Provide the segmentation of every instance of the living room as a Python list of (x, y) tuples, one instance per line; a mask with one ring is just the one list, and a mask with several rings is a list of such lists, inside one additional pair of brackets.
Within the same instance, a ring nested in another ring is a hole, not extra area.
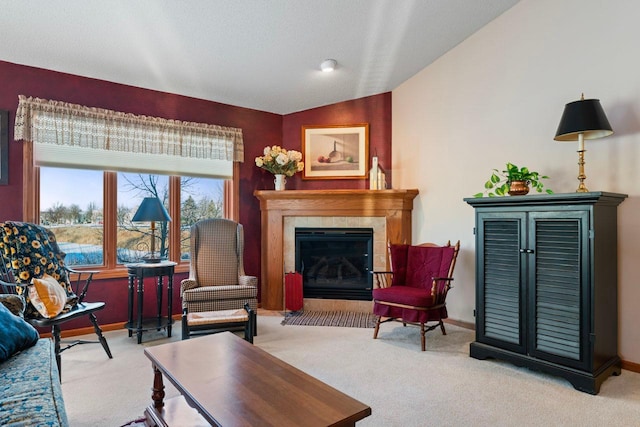
[[(0, 109), (8, 110), (14, 120), (19, 94), (145, 115), (243, 128), (246, 161), (238, 167), (238, 221), (244, 225), (246, 239), (245, 264), (248, 273), (260, 277), (260, 207), (253, 191), (273, 189), (272, 176), (256, 167), (252, 160), (268, 144), (301, 150), (301, 127), (307, 125), (370, 123), (370, 153), (376, 153), (386, 171), (390, 189), (419, 189), (413, 208), (412, 242), (459, 240), (463, 243), (456, 268), (454, 287), (448, 297), (449, 318), (470, 325), (474, 324), (475, 294), (474, 211), (463, 199), (483, 190), (486, 179), (494, 168), (500, 169), (508, 162), (529, 167), (551, 177), (544, 183), (556, 193), (573, 193), (577, 185), (577, 144), (559, 143), (553, 140), (565, 104), (584, 97), (600, 99), (614, 132), (611, 137), (586, 142), (586, 182), (590, 190), (621, 193), (630, 196), (618, 207), (618, 350), (624, 370), (640, 372), (640, 340), (635, 303), (640, 297), (637, 285), (640, 232), (635, 213), (640, 206), (637, 173), (640, 99), (640, 60), (634, 54), (640, 31), (635, 22), (640, 6), (634, 1), (522, 0), (425, 68), (391, 91), (285, 114), (278, 114), (131, 86), (0, 60)], [(0, 186), (0, 219), (23, 219), (23, 142), (14, 142), (9, 128), (9, 185)], [(120, 325), (126, 320), (126, 277), (99, 279), (97, 275), (91, 298), (108, 302), (100, 317), (101, 325)], [(367, 189), (367, 180), (302, 180), (299, 174), (288, 180), (287, 190)], [(183, 270), (177, 279), (187, 276)]]

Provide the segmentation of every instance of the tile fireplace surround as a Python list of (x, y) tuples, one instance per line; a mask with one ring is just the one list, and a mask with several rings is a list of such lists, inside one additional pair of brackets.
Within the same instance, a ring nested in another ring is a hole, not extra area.
[(413, 207), (413, 200), (418, 194), (417, 188), (406, 190), (297, 190), (275, 191), (267, 190), (255, 191), (254, 195), (259, 199), (261, 212), (261, 307), (271, 310), (283, 310), (283, 271), (293, 271), (295, 262), (294, 243), (295, 227), (365, 227), (374, 229), (374, 269), (387, 269), (386, 243), (411, 243), (411, 214)]

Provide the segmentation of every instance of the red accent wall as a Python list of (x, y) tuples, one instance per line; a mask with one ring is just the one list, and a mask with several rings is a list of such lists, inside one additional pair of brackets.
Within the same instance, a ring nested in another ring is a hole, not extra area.
[[(284, 116), (190, 97), (183, 96), (0, 61), (0, 109), (9, 110), (9, 184), (0, 188), (0, 220), (22, 220), (22, 143), (13, 141), (13, 127), (19, 94), (136, 114), (242, 128), (245, 146), (245, 161), (240, 167), (239, 188), (240, 220), (245, 229), (245, 267), (247, 274), (260, 277), (260, 216), (259, 203), (253, 195), (255, 189), (273, 189), (273, 175), (254, 166), (254, 158), (262, 153), (266, 145), (281, 145), (287, 148), (301, 150), (301, 125), (370, 123), (370, 154), (377, 153), (381, 164), (388, 169), (391, 163), (391, 92), (295, 113)], [(90, 299), (107, 301), (107, 307), (97, 315), (101, 325), (125, 321), (127, 316), (127, 278), (102, 280), (98, 276), (90, 292)], [(287, 189), (368, 188), (368, 180), (336, 180), (302, 181), (299, 174), (288, 181)], [(174, 313), (180, 313), (179, 284), (184, 275), (177, 275), (174, 288)], [(153, 309), (155, 292), (145, 295), (146, 309)], [(67, 327), (89, 326), (88, 322), (78, 322)], [(391, 182), (389, 172), (386, 179)]]
[[(284, 116), (283, 125), (283, 147), (290, 149), (302, 150), (302, 126), (317, 125), (337, 125), (369, 123), (369, 164), (367, 171), (371, 167), (370, 159), (374, 154), (378, 156), (380, 165), (388, 172), (391, 166), (391, 123), (392, 118), (391, 109), (391, 92), (347, 101), (290, 114)], [(301, 173), (292, 178), (287, 178), (287, 188), (294, 189), (369, 189), (369, 179), (302, 180)], [(391, 173), (387, 173), (387, 185), (391, 188)]]

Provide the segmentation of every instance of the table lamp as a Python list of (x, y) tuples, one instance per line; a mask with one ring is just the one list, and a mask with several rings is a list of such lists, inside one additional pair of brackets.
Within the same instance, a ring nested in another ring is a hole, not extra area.
[(161, 256), (155, 254), (155, 221), (172, 221), (167, 211), (161, 202), (157, 197), (145, 197), (132, 219), (132, 222), (151, 222), (151, 239), (150, 254), (142, 259), (149, 263), (157, 263), (161, 261)]
[(584, 151), (584, 139), (596, 139), (612, 135), (613, 131), (611, 126), (598, 99), (584, 99), (584, 93), (580, 100), (566, 104), (565, 108), (558, 127), (554, 140), (563, 142), (570, 141), (578, 141), (579, 167), (579, 173), (578, 175), (579, 185), (576, 192), (589, 192), (584, 183), (586, 176), (584, 170)]

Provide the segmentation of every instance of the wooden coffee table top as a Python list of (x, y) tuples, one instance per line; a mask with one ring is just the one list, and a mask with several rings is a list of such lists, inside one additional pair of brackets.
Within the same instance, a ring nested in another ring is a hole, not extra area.
[(159, 371), (179, 390), (190, 405), (196, 408), (205, 419), (213, 425), (232, 426), (251, 426), (262, 425), (285, 426), (349, 426), (371, 414), (371, 408), (275, 357), (229, 332), (216, 334), (147, 348), (143, 351)]

